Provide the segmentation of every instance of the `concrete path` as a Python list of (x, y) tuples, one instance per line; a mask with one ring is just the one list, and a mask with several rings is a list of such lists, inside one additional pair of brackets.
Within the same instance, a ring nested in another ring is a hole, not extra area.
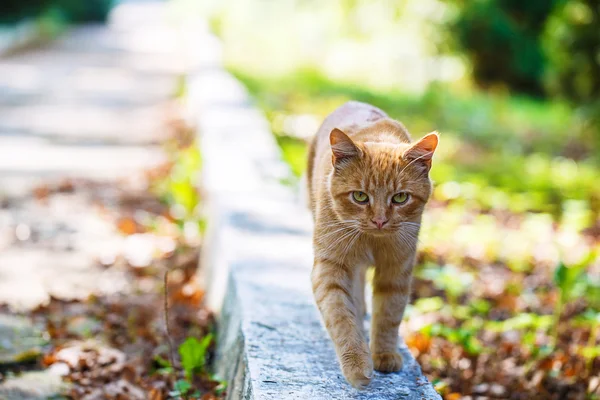
[(157, 144), (164, 134), (167, 110), (176, 90), (178, 77), (183, 73), (183, 59), (178, 48), (177, 32), (167, 22), (166, 2), (135, 1), (122, 3), (113, 10), (108, 25), (76, 27), (48, 46), (0, 59), (0, 304), (7, 304), (14, 310), (28, 310), (48, 301), (51, 296), (62, 298), (84, 298), (90, 294), (121, 290), (119, 272), (104, 268), (98, 260), (112, 256), (102, 252), (109, 248), (118, 248), (122, 239), (93, 202), (100, 196), (109, 200), (119, 195), (110, 191), (110, 185), (85, 185), (53, 195), (42, 201), (30, 195), (35, 187), (38, 192), (72, 178), (109, 182), (126, 179), (127, 184), (143, 186), (145, 182), (139, 172), (162, 162), (162, 154)]

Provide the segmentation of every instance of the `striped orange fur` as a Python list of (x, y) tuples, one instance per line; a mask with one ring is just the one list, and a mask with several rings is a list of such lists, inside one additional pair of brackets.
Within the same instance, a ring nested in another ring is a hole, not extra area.
[[(334, 344), (343, 374), (354, 387), (365, 388), (373, 376), (373, 369), (384, 372), (399, 371), (402, 367), (402, 356), (397, 352), (398, 331), (409, 296), (418, 235), (423, 210), (431, 192), (429, 174), (432, 156), (439, 141), (435, 132), (412, 144), (408, 131), (402, 124), (389, 118), (383, 111), (367, 104), (349, 101), (326, 118), (312, 142), (309, 154), (307, 178), (311, 209), (315, 223), (313, 242), (315, 259), (311, 277), (314, 295), (326, 327)], [(363, 322), (365, 311), (365, 270), (374, 265), (372, 317), (370, 343), (368, 347)]]

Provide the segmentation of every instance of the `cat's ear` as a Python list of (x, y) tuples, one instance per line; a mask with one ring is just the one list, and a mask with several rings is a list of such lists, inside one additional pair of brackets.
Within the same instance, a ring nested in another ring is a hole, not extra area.
[(438, 144), (439, 138), (438, 133), (434, 131), (426, 135), (408, 149), (403, 154), (404, 159), (409, 160), (412, 162), (422, 162), (427, 168), (427, 172), (431, 167), (431, 163), (433, 155)]
[(348, 160), (354, 157), (357, 157), (361, 155), (361, 150), (344, 132), (337, 128), (334, 128), (330, 134), (330, 142), (333, 155), (332, 158), (332, 162), (334, 165), (338, 164), (342, 161)]

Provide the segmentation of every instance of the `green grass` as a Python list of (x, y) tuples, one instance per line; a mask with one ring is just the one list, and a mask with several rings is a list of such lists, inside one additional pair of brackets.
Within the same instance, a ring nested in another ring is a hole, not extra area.
[[(558, 102), (549, 103), (525, 97), (477, 92), (457, 93), (434, 83), (423, 95), (406, 94), (396, 90), (379, 91), (351, 84), (331, 80), (314, 70), (303, 70), (281, 77), (269, 77), (245, 74), (242, 70), (233, 68), (232, 72), (244, 82), (263, 108), (269, 111), (306, 112), (324, 116), (339, 104), (350, 99), (367, 102), (383, 109), (392, 117), (402, 120), (414, 134), (419, 135), (436, 129), (446, 133), (453, 133), (484, 147), (520, 154), (534, 150), (553, 155), (561, 155), (567, 150), (562, 146), (569, 141), (583, 135), (574, 115), (566, 104)], [(587, 155), (594, 149), (584, 148)]]
[(299, 176), (303, 173), (306, 168), (307, 158), (307, 143), (300, 139), (293, 137), (282, 135), (276, 136), (277, 141), (283, 152), (284, 159), (290, 166), (294, 175)]

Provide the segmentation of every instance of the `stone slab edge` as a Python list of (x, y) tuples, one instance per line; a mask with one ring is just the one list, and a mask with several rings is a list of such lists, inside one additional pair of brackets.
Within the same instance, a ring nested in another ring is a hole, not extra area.
[(201, 258), (202, 278), (206, 286), (208, 305), (218, 314), (219, 328), (216, 368), (218, 373), (229, 382), (227, 399), (391, 399), (426, 400), (441, 399), (422, 373), (418, 365), (404, 344), (400, 349), (405, 359), (404, 370), (394, 374), (376, 374), (370, 386), (365, 391), (357, 391), (347, 384), (340, 372), (330, 340), (322, 325), (311, 295), (309, 273), (312, 265), (311, 234), (311, 219), (292, 188), (280, 183), (290, 175), (264, 117), (250, 102), (245, 88), (222, 67), (220, 41), (209, 33), (205, 25), (196, 23), (191, 48), (193, 62), (187, 77), (188, 86), (187, 107), (191, 122), (196, 126), (203, 159), (202, 181), (203, 197), (208, 224)]

